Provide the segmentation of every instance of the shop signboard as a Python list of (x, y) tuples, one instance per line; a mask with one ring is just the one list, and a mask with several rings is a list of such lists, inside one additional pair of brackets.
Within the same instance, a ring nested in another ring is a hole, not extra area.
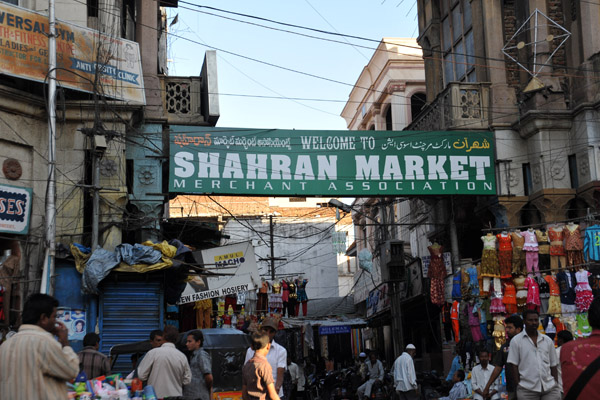
[(387, 310), (391, 307), (391, 298), (388, 291), (388, 283), (383, 283), (376, 288), (370, 291), (369, 295), (367, 299), (367, 309), (366, 316), (370, 317)]
[(336, 326), (320, 326), (318, 332), (319, 330), (319, 335), (323, 335), (344, 334), (351, 333), (351, 327), (347, 325), (340, 325)]
[[(222, 246), (201, 251), (201, 262), (206, 270), (207, 274), (197, 276), (188, 282), (178, 302), (179, 305), (206, 299), (215, 298), (245, 292), (256, 289), (260, 283), (260, 279), (253, 246), (250, 241), (238, 244)], [(219, 275), (210, 275), (212, 273)]]
[(496, 194), (493, 132), (463, 132), (447, 131), (427, 132), (405, 131), (326, 131), (216, 128), (171, 126), (169, 191), (173, 193), (284, 196), (319, 196), (342, 197), (431, 195), (492, 195)]
[(7, 185), (0, 185), (0, 232), (19, 234), (27, 234), (29, 226), (32, 201), (32, 188), (19, 187)]
[[(141, 105), (145, 104), (145, 93), (139, 48), (138, 43), (116, 37), (107, 36), (98, 31), (57, 20), (56, 29), (57, 79), (62, 87), (93, 93), (96, 73), (98, 73), (97, 83), (103, 96)], [(49, 48), (48, 41), (49, 24), (47, 15), (0, 2), (0, 73), (34, 81), (43, 82), (47, 81)]]

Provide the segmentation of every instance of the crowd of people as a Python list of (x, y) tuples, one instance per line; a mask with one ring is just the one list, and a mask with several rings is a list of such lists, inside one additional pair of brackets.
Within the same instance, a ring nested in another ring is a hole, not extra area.
[[(505, 372), (505, 384), (503, 388), (509, 399), (535, 400), (586, 399), (600, 398), (600, 381), (591, 379), (600, 368), (600, 299), (596, 299), (591, 305), (588, 318), (592, 329), (592, 336), (574, 341), (568, 331), (561, 331), (558, 337), (558, 349), (550, 338), (538, 330), (540, 322), (538, 310), (526, 310), (522, 317), (513, 314), (505, 319), (507, 340), (493, 358), (485, 348), (478, 352), (479, 364), (472, 369), (470, 383), (473, 400), (494, 400), (500, 398), (500, 375)], [(90, 377), (110, 374), (111, 365), (108, 358), (98, 350), (100, 338), (96, 333), (88, 333), (83, 340), (84, 348), (77, 355), (69, 345), (67, 327), (56, 319), (58, 300), (44, 294), (33, 294), (25, 302), (20, 329), (0, 347), (0, 399), (66, 399), (66, 382), (75, 379), (81, 372)], [(189, 360), (176, 346), (180, 334), (174, 326), (168, 326), (163, 330), (157, 330), (150, 333), (152, 349), (139, 359), (129, 377), (139, 379), (153, 386), (158, 398), (169, 399), (211, 399), (213, 380), (210, 355), (203, 349), (203, 331), (195, 330), (187, 333), (186, 346), (191, 355)], [(284, 376), (295, 387), (299, 378), (299, 367), (288, 358), (286, 349), (274, 341), (278, 328), (278, 320), (268, 317), (263, 321), (259, 330), (253, 333), (242, 370), (242, 390), (244, 400), (267, 399), (278, 400), (282, 398), (294, 400), (297, 391), (287, 390), (284, 397)], [(402, 400), (416, 400), (420, 395), (414, 363), (417, 348), (410, 343), (394, 363), (392, 372), (397, 397)], [(384, 379), (384, 368), (376, 352), (370, 352), (369, 359), (361, 352), (360, 374), (364, 376), (364, 383), (356, 390), (359, 400), (369, 398), (374, 384)], [(452, 384), (449, 395), (442, 400), (460, 400), (470, 395), (460, 363), (453, 363), (453, 369), (449, 374)]]

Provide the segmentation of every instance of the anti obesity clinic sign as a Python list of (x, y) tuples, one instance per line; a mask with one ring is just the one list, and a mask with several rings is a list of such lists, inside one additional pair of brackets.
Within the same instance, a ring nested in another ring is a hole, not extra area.
[(19, 234), (27, 234), (29, 226), (32, 197), (32, 189), (0, 184), (0, 232)]

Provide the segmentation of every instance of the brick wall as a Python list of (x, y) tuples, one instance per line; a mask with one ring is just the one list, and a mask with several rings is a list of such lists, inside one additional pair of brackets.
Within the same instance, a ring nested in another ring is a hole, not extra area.
[[(547, 0), (547, 14), (549, 18), (561, 26), (565, 27), (564, 20), (564, 14), (562, 6), (562, 0)], [(565, 66), (567, 65), (566, 60), (566, 46), (563, 45), (554, 55), (551, 61), (554, 67), (554, 74), (566, 72)], [(555, 36), (555, 37), (565, 33), (562, 30), (552, 26), (550, 26), (549, 33)], [(550, 50), (551, 54), (561, 42), (561, 39), (555, 39), (552, 43)]]

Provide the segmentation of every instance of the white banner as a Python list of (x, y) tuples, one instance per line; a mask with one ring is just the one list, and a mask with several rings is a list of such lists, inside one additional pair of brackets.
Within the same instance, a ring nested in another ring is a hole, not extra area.
[(217, 247), (201, 251), (202, 263), (209, 273), (226, 274), (232, 274), (223, 276), (200, 275), (188, 282), (177, 304), (184, 304), (206, 299), (215, 298), (256, 289), (260, 281), (254, 250), (251, 241), (239, 244)]

